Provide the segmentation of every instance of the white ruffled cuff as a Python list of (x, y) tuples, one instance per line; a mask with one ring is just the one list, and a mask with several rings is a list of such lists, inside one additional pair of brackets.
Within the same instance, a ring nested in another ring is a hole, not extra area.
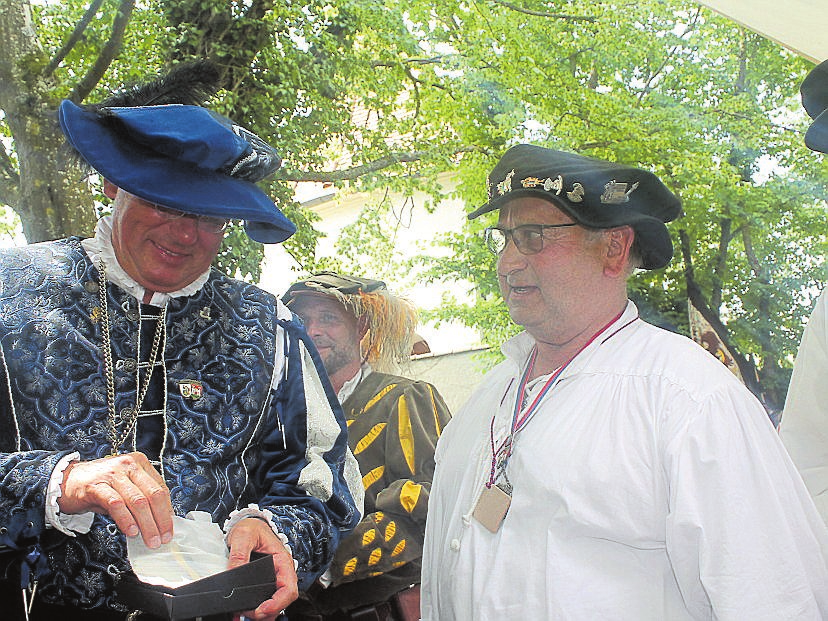
[(74, 461), (79, 460), (80, 456), (77, 451), (62, 458), (56, 465), (49, 480), (45, 508), (45, 514), (46, 524), (68, 536), (75, 537), (77, 533), (85, 534), (89, 532), (94, 518), (94, 512), (89, 512), (78, 514), (70, 514), (60, 513), (58, 501), (62, 494), (61, 486), (66, 468)]
[(225, 534), (225, 543), (230, 532), (235, 525), (243, 519), (252, 518), (260, 519), (266, 522), (274, 533), (284, 546), (294, 562), (294, 570), (298, 570), (298, 561), (293, 558), (292, 549), (289, 543), (287, 536), (278, 529), (273, 520), (273, 515), (271, 511), (267, 509), (261, 509), (255, 504), (250, 504), (245, 508), (235, 510), (230, 513), (224, 525), (223, 530)]

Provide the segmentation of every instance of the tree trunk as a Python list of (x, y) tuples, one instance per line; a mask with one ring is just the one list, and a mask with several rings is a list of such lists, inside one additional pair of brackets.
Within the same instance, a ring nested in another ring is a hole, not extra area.
[(0, 72), (0, 106), (6, 113), (6, 119), (14, 141), (18, 162), (16, 189), (11, 181), (0, 196), (0, 202), (7, 204), (18, 213), (23, 223), (23, 233), (29, 243), (64, 237), (69, 234), (89, 235), (94, 229), (95, 217), (91, 187), (82, 181), (79, 169), (68, 161), (60, 146), (64, 141), (57, 122), (56, 107), (58, 101), (52, 81), (43, 77), (42, 70), (48, 63), (31, 23), (31, 5), (17, 0), (0, 0)]

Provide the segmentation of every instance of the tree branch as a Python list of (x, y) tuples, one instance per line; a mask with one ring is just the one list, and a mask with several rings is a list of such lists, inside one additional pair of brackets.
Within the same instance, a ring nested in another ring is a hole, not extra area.
[(254, 0), (250, 3), (249, 7), (245, 13), (246, 18), (253, 20), (258, 20), (263, 18), (266, 14), (269, 11), (273, 8), (274, 0)]
[(74, 30), (61, 48), (57, 52), (47, 66), (44, 72), (45, 77), (51, 76), (82, 37), (89, 24), (94, 20), (103, 0), (94, 0), (89, 6), (82, 17), (75, 26)]
[[(391, 153), (368, 163), (346, 169), (333, 171), (294, 171), (281, 169), (273, 175), (274, 179), (293, 182), (322, 182), (320, 183), (354, 180), (364, 175), (369, 174), (400, 163), (419, 161), (432, 154), (427, 151), (409, 151), (407, 152)], [(455, 150), (455, 155), (480, 149), (474, 147), (463, 147)]]
[(122, 0), (113, 21), (111, 36), (102, 49), (95, 62), (88, 72), (74, 88), (67, 98), (77, 103), (81, 102), (98, 83), (109, 66), (117, 56), (123, 43), (123, 36), (134, 8), (135, 0)]
[(0, 203), (12, 206), (18, 205), (19, 197), (19, 175), (14, 166), (11, 158), (5, 146), (0, 141)]
[(427, 58), (409, 58), (394, 62), (373, 61), (369, 65), (372, 67), (394, 67), (401, 63), (406, 64), (424, 65), (440, 63), (449, 56), (444, 55)]
[[(653, 84), (658, 76), (663, 72), (675, 55), (679, 46), (672, 46), (659, 67), (651, 73), (645, 85), (640, 92), (637, 98), (639, 105), (645, 96), (649, 94), (653, 88)], [(701, 12), (701, 7), (699, 6), (683, 32), (677, 36), (681, 39), (687, 36), (690, 32), (694, 31)]]
[(558, 14), (536, 11), (517, 6), (504, 0), (493, 0), (494, 3), (523, 14), (540, 17), (570, 21), (582, 21), (593, 22), (597, 21), (597, 18), (593, 17), (564, 14)]
[(375, 61), (368, 64), (373, 68), (385, 67), (390, 68), (396, 68), (403, 64), (403, 71), (413, 84), (416, 91), (418, 84), (445, 91), (454, 101), (456, 99), (447, 87), (437, 83), (424, 81), (414, 76), (409, 65), (415, 65), (438, 64), (447, 56), (439, 56), (425, 59), (415, 58), (403, 59), (397, 62), (391, 62)]
[(418, 100), (417, 109), (419, 112), (419, 92), (418, 85), (422, 84), (424, 86), (444, 91), (451, 99), (456, 101), (456, 99), (451, 91), (446, 86), (432, 82), (426, 82), (414, 76), (410, 68), (406, 67), (404, 71), (406, 75), (411, 81), (415, 89)]
[(766, 284), (769, 282), (767, 271), (762, 265), (757, 256), (754, 249), (750, 227), (744, 226), (742, 229), (742, 236), (747, 262), (755, 276), (761, 283)]
[(728, 329), (721, 321), (717, 313), (713, 311), (704, 296), (698, 283), (695, 278), (690, 239), (685, 229), (679, 229), (680, 246), (684, 264), (684, 272), (687, 294), (689, 300), (716, 332), (719, 338), (728, 350), (739, 368), (743, 380), (746, 386), (754, 395), (761, 396), (761, 388), (756, 378), (756, 371), (753, 363), (736, 348), (730, 338)]
[(716, 259), (716, 263), (713, 270), (713, 277), (711, 298), (710, 305), (719, 314), (722, 301), (722, 294), (724, 274), (727, 267), (727, 256), (729, 244), (733, 237), (732, 228), (732, 219), (723, 217), (720, 221), (720, 236), (718, 252)]
[(742, 36), (739, 45), (739, 69), (737, 77), (734, 83), (734, 94), (745, 93), (745, 86), (747, 78), (747, 57), (748, 53), (747, 48), (747, 42), (744, 30), (740, 29)]
[[(756, 255), (752, 239), (752, 231), (750, 225), (745, 225), (741, 229), (743, 243), (747, 260), (760, 286), (758, 287), (757, 314), (760, 318), (768, 318), (771, 308), (771, 300), (768, 290), (771, 268), (761, 262)], [(771, 356), (765, 355), (769, 352), (773, 352), (774, 346), (769, 330), (762, 326), (761, 331), (758, 327), (752, 331), (754, 336), (761, 348), (760, 358), (765, 362), (762, 369), (762, 377), (772, 380), (768, 382), (771, 387), (767, 392), (762, 395), (762, 402), (768, 404), (773, 411), (779, 411), (784, 404), (785, 392), (778, 396), (772, 388), (774, 376), (779, 377), (780, 367)]]
[(420, 95), (420, 91), (419, 86), (420, 82), (413, 74), (410, 68), (406, 67), (404, 71), (407, 76), (411, 80), (413, 88), (413, 95), (415, 102), (415, 107), (414, 114), (415, 118), (419, 116), (421, 100)]

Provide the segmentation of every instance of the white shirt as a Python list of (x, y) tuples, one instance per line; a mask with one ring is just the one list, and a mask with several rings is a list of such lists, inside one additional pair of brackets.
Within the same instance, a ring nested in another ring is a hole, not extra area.
[(346, 381), (340, 389), (337, 395), (339, 403), (342, 404), (353, 394), (360, 382), (372, 372), (372, 369), (369, 364), (363, 363), (360, 368), (353, 377)]
[(802, 340), (796, 358), (780, 427), (781, 438), (798, 468), (824, 520), (828, 523), (828, 393), (825, 386), (828, 381), (828, 293), (822, 291), (803, 334)]
[(491, 417), (496, 445), (508, 434), (519, 378), (535, 341), (524, 332), (503, 345), (507, 359), (495, 368), (447, 426), (437, 446), (435, 475), (430, 502), (423, 562), (422, 621), (531, 619), (536, 620), (656, 620), (715, 619), (743, 621), (828, 618), (828, 533), (762, 406), (722, 364), (692, 341), (636, 320), (637, 310), (631, 302), (622, 317), (569, 364), (517, 438), (506, 472), (513, 487), (511, 506), (497, 533), (489, 532), (471, 514), (491, 470)]

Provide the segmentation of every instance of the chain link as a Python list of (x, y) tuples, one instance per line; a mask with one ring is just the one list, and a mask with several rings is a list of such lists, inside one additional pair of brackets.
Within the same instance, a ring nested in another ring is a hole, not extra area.
[(129, 416), (124, 419), (125, 427), (119, 432), (118, 416), (115, 410), (115, 398), (114, 377), (107, 294), (106, 266), (100, 261), (98, 267), (100, 275), (99, 293), (101, 312), (101, 322), (102, 344), (105, 372), (108, 411), (107, 424), (107, 430), (111, 446), (110, 456), (117, 455), (120, 448), (126, 441), (132, 433), (137, 423), (138, 415), (149, 387), (152, 376), (158, 359), (161, 337), (165, 332), (167, 304), (165, 304), (158, 318), (149, 360), (149, 366), (143, 386), (140, 385), (140, 364), (137, 368), (139, 388), (139, 394), (135, 407), (130, 409)]

